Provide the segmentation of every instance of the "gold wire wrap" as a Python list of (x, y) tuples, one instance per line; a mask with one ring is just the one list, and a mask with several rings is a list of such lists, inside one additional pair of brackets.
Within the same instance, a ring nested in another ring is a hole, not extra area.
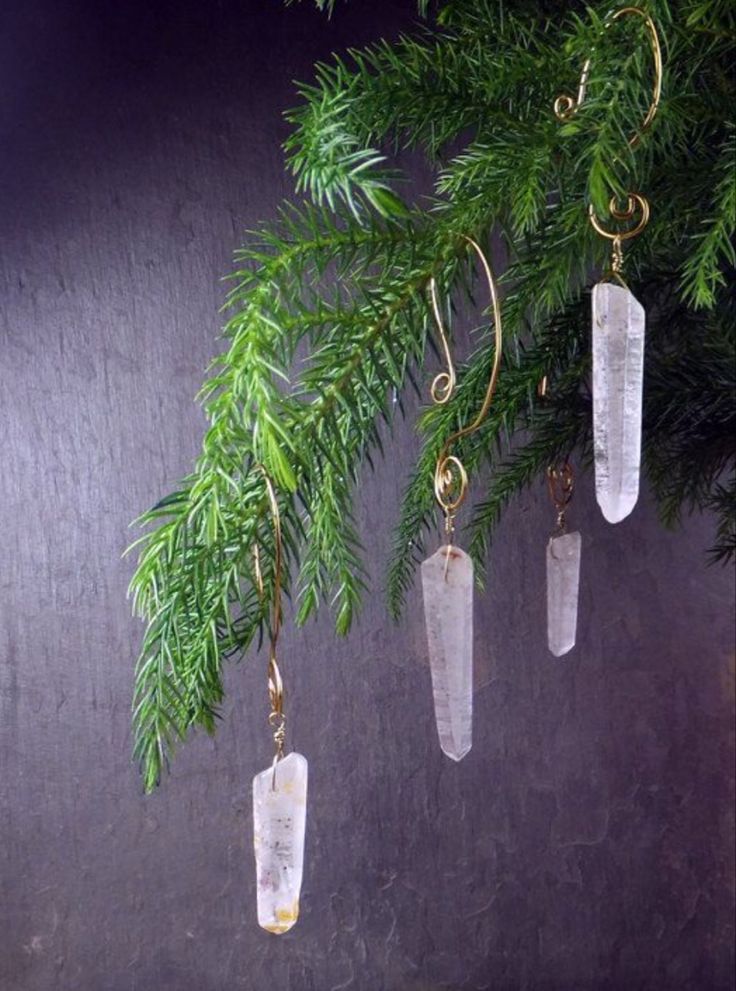
[(567, 508), (572, 498), (574, 487), (574, 474), (572, 465), (566, 460), (560, 467), (552, 465), (547, 468), (547, 485), (550, 498), (557, 512), (556, 525), (559, 533), (563, 535), (566, 531), (566, 523), (565, 516)]
[[(638, 214), (639, 218), (635, 225), (627, 230), (609, 231), (600, 223), (591, 204), (589, 211), (589, 220), (598, 234), (612, 242), (611, 274), (624, 284), (621, 275), (623, 268), (623, 242), (637, 236), (647, 225), (650, 215), (650, 206), (646, 198), (640, 194), (632, 192), (627, 194), (626, 206), (620, 210), (616, 196), (612, 197), (609, 204), (609, 211), (612, 218), (620, 222), (632, 221)], [(651, 101), (642, 125), (628, 140), (628, 146), (633, 149), (651, 124), (657, 112), (661, 97), (663, 73), (662, 53), (656, 26), (650, 15), (637, 6), (628, 6), (620, 9), (606, 19), (606, 27), (628, 14), (640, 17), (643, 21), (648, 34), (654, 63), (654, 80)], [(564, 93), (557, 97), (554, 104), (554, 112), (558, 119), (564, 121), (569, 120), (578, 110), (585, 99), (592, 60), (592, 55), (584, 63), (576, 98)]]
[[(271, 709), (267, 720), (272, 728), (275, 747), (273, 784), (275, 788), (275, 770), (277, 762), (283, 758), (286, 732), (285, 728), (286, 718), (283, 710), (284, 700), (284, 686), (277, 659), (276, 648), (281, 627), (282, 615), (281, 590), (282, 580), (282, 535), (280, 514), (275, 490), (270, 477), (263, 465), (256, 466), (263, 476), (266, 488), (274, 533), (275, 548), (272, 607), (269, 628), (268, 692)], [(258, 544), (254, 544), (253, 550), (256, 585), (259, 597), (263, 601), (265, 592)]]
[[(501, 313), (496, 285), (490, 265), (483, 251), (476, 241), (469, 236), (463, 235), (464, 240), (474, 249), (481, 263), (488, 285), (492, 304), (495, 333), (495, 354), (490, 378), (481, 409), (470, 424), (456, 431), (446, 439), (437, 460), (434, 475), (434, 495), (445, 516), (445, 526), (448, 542), (452, 540), (454, 515), (466, 496), (468, 485), (467, 471), (458, 457), (449, 454), (450, 447), (458, 440), (475, 432), (483, 422), (488, 412), (496, 388), (500, 367), (503, 339)], [(449, 369), (435, 377), (430, 390), (433, 401), (440, 406), (447, 403), (455, 389), (456, 376), (448, 340), (438, 305), (436, 281), (433, 277), (429, 286), (434, 317)]]

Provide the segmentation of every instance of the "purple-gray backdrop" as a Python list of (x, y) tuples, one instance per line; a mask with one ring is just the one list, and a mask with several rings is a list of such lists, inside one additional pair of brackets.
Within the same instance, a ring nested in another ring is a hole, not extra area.
[(276, 0), (129, 2), (19, 0), (4, 5), (0, 30), (0, 205), (2, 498), (5, 537), (0, 593), (0, 987), (5, 991), (440, 991), (723, 989), (732, 987), (732, 579), (704, 565), (711, 522), (696, 518), (676, 535), (662, 531), (646, 493), (631, 519), (612, 529), (596, 513), (589, 479), (581, 479), (572, 517), (585, 538), (579, 647), (565, 659), (553, 660), (544, 647), (543, 557), (552, 516), (541, 482), (512, 507), (498, 533), (487, 591), (476, 600), (476, 648), (480, 669), (474, 751), (457, 767), (442, 757), (436, 743), (418, 596), (397, 629), (384, 614), (380, 568), (415, 439), (412, 423), (398, 424), (388, 466), (364, 482), (358, 509), (377, 586), (359, 625), (347, 642), (334, 641), (327, 618), (284, 639), (293, 744), (309, 757), (311, 798), (302, 921), (290, 935), (276, 940), (256, 928), (249, 779), (269, 759), (263, 657), (232, 668), (220, 735), (188, 745), (159, 793), (145, 799), (130, 759), (129, 713), (133, 662), (141, 633), (124, 600), (132, 563), (120, 560), (131, 518), (171, 488), (198, 451), (204, 418), (192, 400), (216, 343), (224, 273), (245, 229), (270, 216), (290, 188), (283, 171), (281, 110), (294, 102), (292, 78), (307, 77), (312, 60), (410, 24), (414, 5), (353, 1), (328, 22), (307, 5), (285, 11)]

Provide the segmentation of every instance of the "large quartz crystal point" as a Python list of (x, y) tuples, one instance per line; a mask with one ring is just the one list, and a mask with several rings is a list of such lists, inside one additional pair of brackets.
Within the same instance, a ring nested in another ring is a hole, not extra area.
[(291, 753), (276, 764), (275, 771), (272, 766), (256, 775), (253, 780), (254, 843), (257, 879), (257, 912), (259, 925), (271, 933), (280, 934), (287, 932), (297, 922), (303, 869), (306, 819), (307, 782), (308, 767), (306, 758), (297, 753)]
[(575, 646), (578, 609), (579, 581), (581, 550), (581, 536), (579, 532), (573, 532), (550, 538), (547, 547), (546, 563), (547, 567), (547, 612), (548, 646), (551, 653), (558, 657), (564, 655)]
[(472, 747), (473, 641), (473, 567), (471, 558), (458, 547), (444, 545), (421, 565), (424, 604), (436, 721), (441, 749), (450, 758), (459, 762)]
[(592, 290), (593, 418), (596, 497), (605, 519), (612, 523), (620, 522), (631, 512), (638, 498), (640, 465), (645, 323), (644, 309), (627, 288), (610, 283), (599, 283)]

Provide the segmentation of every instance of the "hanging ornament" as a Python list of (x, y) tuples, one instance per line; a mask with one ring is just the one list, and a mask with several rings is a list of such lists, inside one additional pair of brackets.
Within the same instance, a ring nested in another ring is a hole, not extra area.
[[(623, 259), (620, 235), (613, 238), (614, 251), (611, 274), (620, 278), (620, 285), (603, 280), (592, 288), (593, 429), (596, 497), (604, 517), (610, 523), (618, 523), (630, 514), (638, 499), (640, 477), (645, 325), (645, 311), (621, 278)], [(627, 232), (629, 237), (644, 228), (649, 207), (643, 197), (633, 193), (628, 202), (647, 206), (635, 231)], [(618, 218), (623, 216), (611, 202), (611, 213)], [(590, 215), (597, 231), (603, 231), (595, 217)]]
[[(275, 754), (271, 766), (255, 775), (253, 782), (254, 845), (257, 881), (257, 915), (259, 925), (273, 934), (286, 933), (297, 922), (303, 870), (305, 840), (308, 766), (305, 758), (296, 752), (284, 755), (285, 741), (284, 688), (276, 654), (276, 649), (281, 623), (282, 538), (279, 509), (273, 485), (265, 470), (259, 466), (264, 476), (273, 524), (275, 545), (272, 610), (269, 626), (270, 643), (268, 673), (268, 687), (270, 704), (269, 723), (273, 731)], [(254, 546), (256, 584), (260, 597), (264, 599), (264, 587), (258, 545)]]
[[(490, 289), (495, 327), (495, 352), (491, 375), (482, 407), (472, 423), (452, 434), (445, 442), (437, 459), (434, 476), (434, 495), (444, 515), (445, 543), (421, 565), (423, 595), (436, 723), (441, 749), (450, 758), (459, 762), (472, 747), (473, 671), (473, 565), (470, 557), (454, 544), (455, 516), (466, 495), (468, 484), (467, 472), (460, 459), (448, 452), (454, 443), (476, 431), (486, 417), (496, 386), (500, 366), (502, 343), (501, 315), (495, 283), (489, 264), (480, 246), (467, 236), (467, 241), (479, 257)], [(439, 374), (432, 383), (431, 396), (436, 405), (445, 405), (455, 390), (456, 375), (438, 303), (436, 282), (433, 278), (430, 284), (432, 308), (448, 370)]]
[(566, 512), (572, 497), (574, 485), (573, 469), (568, 461), (560, 467), (550, 466), (547, 470), (547, 481), (549, 494), (557, 513), (556, 531), (549, 539), (546, 553), (548, 646), (551, 653), (558, 657), (570, 651), (575, 644), (577, 626), (581, 548), (581, 536), (579, 532), (567, 533)]
[[(609, 203), (610, 217), (619, 225), (632, 224), (629, 228), (609, 230), (600, 222), (591, 205), (589, 213), (590, 222), (598, 234), (612, 242), (611, 269), (592, 290), (593, 427), (596, 497), (605, 519), (612, 523), (620, 522), (631, 513), (638, 499), (640, 470), (645, 321), (644, 309), (631, 292), (623, 278), (623, 244), (643, 231), (649, 221), (650, 205), (644, 196), (633, 192), (627, 194), (625, 206), (621, 208), (615, 195)], [(624, 7), (607, 19), (609, 25), (623, 16), (633, 14), (643, 19), (650, 40), (654, 61), (655, 77), (652, 100), (641, 129), (628, 140), (632, 149), (655, 117), (661, 96), (662, 72), (661, 50), (655, 25), (650, 16), (637, 7)], [(576, 113), (585, 98), (591, 63), (589, 58), (583, 67), (577, 97), (563, 95), (557, 98), (554, 107), (557, 117), (564, 121)]]

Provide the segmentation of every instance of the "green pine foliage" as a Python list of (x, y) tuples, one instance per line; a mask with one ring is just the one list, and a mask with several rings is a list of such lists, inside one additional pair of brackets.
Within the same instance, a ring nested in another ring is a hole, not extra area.
[[(321, 63), (290, 116), (287, 159), (305, 204), (285, 206), (277, 220), (251, 235), (236, 257), (222, 351), (200, 393), (210, 422), (199, 459), (179, 489), (140, 518), (146, 526), (131, 587), (134, 608), (147, 624), (136, 676), (134, 708), (135, 748), (147, 790), (155, 786), (175, 745), (199, 725), (212, 733), (223, 694), (223, 661), (240, 656), (266, 627), (274, 549), (261, 464), (278, 488), (285, 543), (285, 583), (303, 623), (325, 603), (334, 610), (337, 631), (345, 634), (358, 611), (366, 580), (352, 510), (355, 486), (381, 452), (382, 423), (390, 423), (401, 396), (437, 370), (426, 289), (432, 276), (447, 300), (472, 293), (474, 274), (465, 234), (487, 244), (494, 231), (509, 261), (501, 278), (506, 349), (498, 391), (484, 427), (457, 448), (469, 470), (489, 480), (474, 510), (465, 512), (470, 550), (481, 567), (507, 502), (563, 453), (590, 463), (589, 288), (608, 263), (609, 247), (587, 223), (588, 205), (605, 217), (609, 198), (635, 188), (650, 198), (653, 216), (645, 232), (627, 248), (626, 279), (648, 312), (644, 438), (645, 466), (666, 523), (675, 524), (684, 510), (708, 508), (718, 514), (713, 555), (724, 560), (734, 555), (734, 328), (731, 301), (736, 215), (733, 58), (736, 28), (731, 0), (652, 0), (647, 4), (663, 39), (665, 70), (662, 104), (653, 125), (633, 151), (626, 144), (648, 107), (652, 73), (650, 49), (639, 19), (625, 18), (605, 30), (609, 1), (588, 7), (525, 0), (449, 0), (414, 33)], [(388, 566), (388, 606), (397, 616), (436, 517), (431, 484), (435, 457), (444, 437), (479, 409), (492, 360), (492, 335), (487, 323), (448, 406), (427, 409), (419, 422), (425, 443), (407, 487)], [(435, 170), (435, 194), (420, 200), (390, 158), (405, 147), (423, 152)], [(594, 52), (586, 101), (564, 125), (551, 112), (556, 94), (575, 91), (582, 63)], [(260, 548), (267, 594), (260, 600), (254, 585), (253, 544)], [(535, 386), (547, 374), (550, 398), (540, 399)]]

